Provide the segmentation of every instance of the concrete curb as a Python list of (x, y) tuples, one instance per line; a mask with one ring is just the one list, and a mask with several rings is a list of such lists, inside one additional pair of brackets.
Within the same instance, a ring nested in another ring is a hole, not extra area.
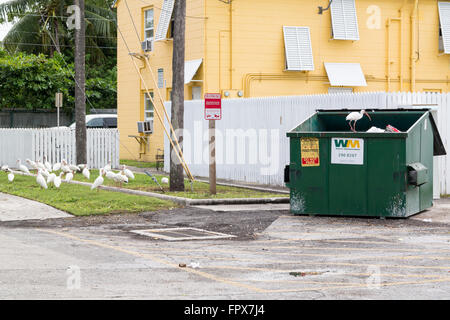
[[(290, 203), (290, 197), (282, 197), (260, 198), (236, 198), (214, 199), (193, 199), (167, 195), (163, 194), (156, 193), (137, 190), (128, 189), (116, 187), (106, 186), (101, 185), (97, 188), (105, 190), (116, 192), (120, 192), (135, 195), (153, 197), (174, 202), (185, 206), (204, 205), (233, 204), (253, 204), (276, 203)], [(68, 182), (62, 180), (62, 183), (76, 184), (90, 187), (93, 185), (90, 183), (72, 180)], [(18, 171), (14, 171), (14, 174), (18, 174), (37, 177), (37, 175), (33, 174), (28, 174)]]
[[(260, 186), (256, 186), (243, 183), (223, 182), (217, 181), (216, 183), (217, 185), (233, 187), (242, 188), (259, 191), (275, 193), (286, 194), (290, 194), (289, 190), (276, 189)], [(147, 169), (149, 168), (140, 168), (128, 166), (128, 168), (148, 170), (153, 174), (163, 175), (168, 177), (169, 176), (166, 172), (153, 170), (155, 171), (149, 170)], [(204, 177), (195, 177), (196, 181), (205, 183), (209, 183), (208, 179)], [(136, 173), (141, 174), (145, 174), (144, 171), (138, 171), (140, 170), (133, 172)]]

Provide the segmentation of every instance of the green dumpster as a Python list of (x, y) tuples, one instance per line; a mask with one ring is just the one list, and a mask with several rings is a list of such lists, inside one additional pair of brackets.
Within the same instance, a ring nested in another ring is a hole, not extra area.
[[(290, 140), (290, 163), (285, 169), (285, 183), (290, 189), (290, 206), (292, 214), (389, 217), (408, 217), (432, 206), (433, 196), (433, 155), (446, 155), (445, 150), (430, 109), (376, 109), (366, 110), (370, 116), (361, 118), (356, 124), (356, 132), (351, 131), (346, 117), (352, 110), (319, 110), (287, 134)], [(388, 132), (384, 130), (388, 125), (397, 129), (401, 132)], [(373, 127), (377, 128), (378, 132), (371, 132)]]

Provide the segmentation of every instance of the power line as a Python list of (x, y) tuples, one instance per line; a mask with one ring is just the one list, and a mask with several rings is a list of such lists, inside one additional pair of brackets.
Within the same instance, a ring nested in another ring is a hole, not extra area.
[[(5, 45), (20, 45), (39, 46), (58, 46), (55, 44), (40, 44), (26, 43), (8, 42), (3, 41), (2, 43)], [(96, 46), (95, 46), (86, 46), (86, 48), (92, 48), (109, 49), (116, 49), (117, 47)], [(74, 47), (71, 45), (57, 45), (60, 47)]]
[[(41, 34), (45, 32), (43, 31), (39, 32), (35, 31), (12, 31), (11, 34), (18, 33), (36, 34)], [(111, 39), (117, 39), (117, 37), (103, 36), (86, 36), (86, 38), (94, 38)], [(60, 37), (70, 37), (69, 35), (59, 34)], [(3, 29), (6, 30), (8, 29)], [(0, 30), (2, 30), (1, 28)]]
[[(167, 12), (172, 12), (169, 10), (167, 10), (156, 6), (152, 4), (154, 3), (149, 3), (143, 0), (138, 0), (145, 4), (149, 5), (153, 5), (153, 8), (159, 9), (159, 10)], [(186, 18), (199, 19), (209, 19), (206, 17), (190, 16), (186, 15), (185, 16)]]
[[(28, 16), (32, 16), (50, 18), (56, 18), (67, 19), (70, 17), (66, 16), (48, 15), (42, 15), (38, 13), (25, 13), (23, 14), (16, 14), (14, 15), (20, 18), (22, 18)], [(103, 18), (92, 18), (86, 17), (87, 20), (94, 20), (105, 21), (105, 20), (113, 22), (114, 20), (115, 19)]]

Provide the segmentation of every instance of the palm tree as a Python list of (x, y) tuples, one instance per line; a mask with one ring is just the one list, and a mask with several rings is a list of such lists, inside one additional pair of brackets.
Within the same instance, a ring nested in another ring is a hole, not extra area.
[[(68, 17), (67, 6), (73, 5), (73, 1), (63, 0), (12, 0), (0, 5), (0, 21), (15, 21), (14, 25), (3, 40), (3, 45), (10, 53), (20, 51), (31, 53), (43, 53), (52, 56), (55, 51), (70, 53), (74, 44), (74, 32), (68, 29), (66, 23)], [(108, 56), (115, 55), (116, 38), (115, 15), (107, 6), (107, 1), (101, 0), (87, 0), (85, 13), (86, 35), (86, 51), (89, 60), (97, 62), (102, 61)]]

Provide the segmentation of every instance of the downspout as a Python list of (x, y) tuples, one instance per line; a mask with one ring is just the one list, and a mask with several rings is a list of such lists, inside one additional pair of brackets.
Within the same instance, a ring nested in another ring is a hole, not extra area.
[(390, 63), (391, 65), (390, 56), (390, 18), (388, 18), (386, 24), (386, 48), (387, 52), (386, 53), (386, 74), (387, 92), (390, 92)]
[[(390, 50), (390, 28), (392, 21), (396, 21), (400, 22), (400, 30), (401, 28), (401, 18), (388, 18), (387, 21), (386, 25), (387, 31), (387, 89), (388, 93), (390, 90), (391, 76), (390, 77), (391, 70), (391, 65), (394, 61), (391, 61)], [(400, 59), (399, 71), (400, 75), (399, 76), (400, 83), (402, 83), (402, 78), (401, 74), (402, 70), (401, 64), (402, 66), (402, 49), (401, 42), (399, 46), (400, 48), (400, 54), (399, 61)], [(401, 29), (400, 32), (400, 41), (402, 40), (401, 37)]]
[(207, 1), (205, 0), (203, 1), (204, 7), (204, 18), (205, 16), (204, 23), (204, 40), (203, 38), (204, 44), (204, 52), (203, 54), (204, 58), (202, 64), (203, 62), (203, 94), (202, 99), (204, 95), (204, 94), (208, 92), (208, 88), (207, 86), (208, 82), (206, 78), (206, 74), (207, 66), (206, 68), (207, 62), (207, 19), (208, 21), (207, 15), (207, 11), (206, 7)]
[(229, 24), (230, 50), (230, 89), (233, 89), (233, 28), (232, 30), (233, 23), (232, 16), (233, 5), (233, 1), (230, 1), (229, 4)]
[(418, 0), (415, 0), (414, 6), (413, 9), (411, 16), (411, 51), (410, 55), (411, 75), (411, 91), (415, 93), (416, 87), (416, 51), (417, 51), (416, 46), (416, 28), (415, 28), (417, 16), (418, 2)]

